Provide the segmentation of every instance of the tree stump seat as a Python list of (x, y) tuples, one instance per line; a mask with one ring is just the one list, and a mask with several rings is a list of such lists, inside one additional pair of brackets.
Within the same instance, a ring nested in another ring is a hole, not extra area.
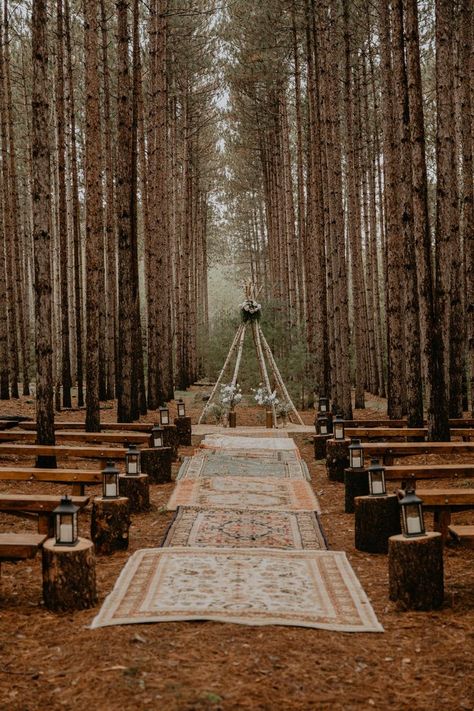
[(52, 611), (68, 611), (86, 609), (94, 606), (97, 601), (96, 579), (94, 545), (89, 539), (80, 538), (76, 546), (56, 546), (54, 539), (47, 540), (43, 546), (43, 595), (45, 606)]
[(443, 604), (444, 594), (443, 545), (441, 534), (433, 531), (424, 535), (409, 538), (402, 535), (392, 536), (389, 540), (389, 598), (404, 609), (422, 610), (426, 611), (439, 608)]
[(148, 511), (150, 507), (149, 484), (149, 479), (148, 474), (142, 474), (134, 476), (127, 476), (123, 475), (119, 477), (119, 487), (120, 495), (128, 499), (130, 513), (138, 513)]
[(347, 438), (340, 440), (329, 438), (326, 443), (326, 462), (328, 479), (332, 481), (344, 482), (344, 471), (349, 465), (349, 447), (352, 441)]
[(162, 447), (160, 448), (150, 448), (141, 450), (141, 471), (149, 476), (149, 482), (158, 484), (167, 483), (172, 481), (171, 475), (172, 473), (172, 447)]
[(397, 495), (388, 495), (384, 496), (362, 496), (354, 498), (355, 518), (355, 549), (372, 553), (388, 553), (388, 541), (391, 536), (398, 534), (401, 530), (399, 506)]
[(130, 514), (128, 498), (122, 496), (115, 498), (96, 497), (93, 504), (91, 523), (91, 536), (94, 543), (97, 554), (108, 555), (118, 550), (127, 550), (129, 543)]
[(192, 442), (192, 428), (191, 417), (185, 416), (187, 417), (178, 417), (174, 419), (174, 425), (176, 426), (179, 445), (184, 446), (191, 446)]

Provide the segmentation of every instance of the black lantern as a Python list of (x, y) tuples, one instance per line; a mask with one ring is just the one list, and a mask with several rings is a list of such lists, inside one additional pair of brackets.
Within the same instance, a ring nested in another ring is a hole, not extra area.
[(386, 495), (385, 474), (384, 468), (377, 459), (372, 459), (370, 467), (368, 469), (369, 492), (371, 496), (381, 496)]
[(119, 470), (114, 465), (114, 461), (107, 461), (106, 467), (102, 472), (103, 498), (119, 498)]
[(170, 424), (169, 413), (169, 409), (166, 407), (160, 407), (159, 410), (160, 421), (160, 425), (164, 426)]
[(328, 413), (329, 411), (329, 399), (326, 397), (320, 397), (319, 400), (319, 412), (324, 413)]
[(178, 399), (177, 402), (177, 414), (179, 418), (184, 418), (186, 415), (186, 410), (184, 401), (182, 399)]
[(364, 457), (360, 439), (353, 439), (349, 447), (349, 464), (350, 468), (358, 469), (364, 467)]
[(128, 451), (126, 453), (126, 476), (136, 476), (140, 474), (140, 452), (135, 444), (130, 444)]
[(164, 444), (164, 432), (163, 427), (155, 423), (152, 429), (151, 434), (151, 443), (153, 448), (162, 448)]
[(326, 435), (329, 433), (328, 424), (328, 418), (324, 415), (322, 414), (318, 414), (316, 425), (318, 435)]
[(340, 415), (336, 415), (336, 416), (333, 420), (333, 429), (334, 439), (339, 441), (345, 439), (344, 425), (344, 421)]
[(424, 517), (423, 514), (422, 501), (416, 494), (413, 488), (406, 491), (405, 496), (399, 501), (402, 514), (402, 527), (403, 535), (407, 537), (412, 537), (425, 535)]
[(67, 495), (62, 497), (59, 505), (54, 509), (55, 523), (55, 545), (68, 546), (75, 546), (78, 542), (78, 513), (79, 509)]

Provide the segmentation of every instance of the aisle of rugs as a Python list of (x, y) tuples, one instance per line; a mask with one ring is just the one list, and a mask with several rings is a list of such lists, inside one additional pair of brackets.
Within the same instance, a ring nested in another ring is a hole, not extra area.
[(110, 625), (193, 620), (210, 620), (252, 625), (291, 625), (349, 632), (377, 632), (383, 630), (344, 552), (329, 550), (319, 521), (320, 507), (310, 483), (310, 475), (294, 441), (275, 432), (271, 436), (207, 435), (192, 457), (186, 458), (179, 471), (175, 488), (166, 508), (176, 513), (160, 547), (139, 550), (130, 557), (92, 624), (92, 628)]

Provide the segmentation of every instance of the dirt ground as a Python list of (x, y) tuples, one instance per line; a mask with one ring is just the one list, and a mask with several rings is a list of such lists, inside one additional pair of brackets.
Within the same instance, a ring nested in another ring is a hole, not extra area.
[[(332, 550), (345, 550), (386, 631), (382, 634), (342, 633), (282, 626), (256, 627), (208, 622), (184, 622), (87, 629), (98, 608), (64, 615), (47, 612), (41, 601), (41, 556), (33, 561), (2, 565), (0, 584), (0, 710), (21, 711), (68, 709), (77, 711), (153, 709), (162, 711), (255, 709), (267, 711), (314, 710), (397, 709), (405, 711), (474, 709), (474, 551), (451, 546), (445, 548), (445, 606), (435, 613), (401, 612), (388, 599), (387, 556), (355, 552), (353, 515), (344, 514), (344, 486), (327, 480), (324, 464), (315, 462), (309, 437), (299, 436), (297, 441), (311, 472), (313, 485), (321, 503), (323, 527)], [(133, 517), (129, 551), (97, 559), (99, 606), (110, 590), (129, 556), (138, 548), (158, 546), (173, 515), (163, 509), (174, 485), (152, 486), (153, 511)], [(34, 414), (34, 403), (23, 401), (0, 404), (0, 414)], [(0, 531), (34, 529), (33, 523), (1, 514)], [(263, 413), (255, 408), (238, 409), (238, 424), (263, 424)], [(357, 411), (357, 417), (379, 417), (383, 403), (375, 400), (367, 411)], [(191, 392), (187, 398), (195, 422), (200, 404)], [(61, 419), (82, 420), (85, 412), (72, 411), (61, 414)], [(116, 419), (112, 402), (102, 412), (104, 421)], [(90, 521), (88, 512), (81, 519), (82, 532), (87, 535)], [(35, 491), (34, 486), (18, 483), (8, 489)], [(308, 424), (314, 420), (314, 411), (301, 414)], [(473, 521), (471, 511), (456, 520)], [(36, 485), (43, 494), (56, 488)], [(77, 462), (77, 466), (98, 466), (93, 463)], [(145, 419), (152, 421), (157, 417), (154, 412)]]

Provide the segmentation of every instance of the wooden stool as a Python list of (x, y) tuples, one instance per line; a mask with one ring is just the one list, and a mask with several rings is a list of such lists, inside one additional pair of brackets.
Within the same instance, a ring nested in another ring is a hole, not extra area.
[(344, 471), (349, 465), (349, 447), (351, 440), (347, 438), (343, 440), (336, 440), (333, 438), (329, 438), (326, 443), (326, 457), (327, 473), (329, 480), (333, 481), (344, 482)]
[(389, 540), (389, 599), (396, 602), (402, 609), (423, 610), (437, 609), (442, 606), (444, 597), (443, 546), (441, 533), (429, 531), (426, 535), (414, 537), (406, 537), (402, 535), (392, 536)]
[(330, 434), (322, 435), (316, 434), (314, 437), (314, 454), (315, 460), (320, 460), (326, 458), (327, 449), (326, 445), (327, 441), (331, 436)]
[(92, 607), (97, 603), (95, 559), (93, 542), (81, 537), (76, 546), (55, 546), (55, 539), (51, 538), (43, 544), (42, 553), (43, 579), (43, 595), (45, 606), (52, 611), (65, 611), (85, 609)]
[(192, 442), (191, 440), (192, 432), (191, 417), (179, 417), (174, 419), (174, 424), (177, 429), (178, 441), (180, 446), (191, 446)]
[(163, 443), (165, 447), (171, 447), (172, 453), (172, 461), (178, 461), (178, 450), (179, 444), (178, 431), (176, 425), (170, 425), (164, 425), (163, 428), (164, 429), (163, 436)]
[(172, 462), (172, 451), (171, 447), (164, 447), (160, 448), (140, 449), (141, 460), (141, 468), (142, 472), (147, 474), (151, 483), (166, 483), (171, 482)]
[(364, 496), (369, 495), (369, 486), (367, 469), (363, 468), (348, 468), (344, 470), (345, 496), (345, 513), (354, 513), (355, 508), (354, 501), (355, 497)]
[(129, 509), (130, 513), (137, 513), (146, 511), (150, 509), (149, 486), (149, 479), (148, 475), (143, 473), (137, 476), (129, 476), (121, 475), (119, 478), (119, 488), (120, 496), (128, 498), (129, 502)]
[(355, 516), (355, 549), (372, 553), (388, 553), (388, 538), (401, 532), (399, 505), (397, 495), (388, 495), (386, 496), (362, 496), (354, 498)]
[(126, 497), (111, 498), (97, 497), (94, 501), (92, 510), (91, 529), (91, 535), (96, 547), (97, 554), (110, 554), (117, 550), (127, 550), (129, 543), (129, 534), (130, 520), (129, 501)]

